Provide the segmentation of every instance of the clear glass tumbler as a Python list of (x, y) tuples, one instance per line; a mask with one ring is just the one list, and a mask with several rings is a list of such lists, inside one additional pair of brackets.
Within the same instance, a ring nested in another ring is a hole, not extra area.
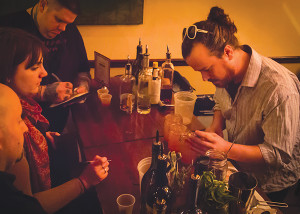
[(215, 150), (211, 149), (207, 151), (205, 155), (209, 157), (210, 161), (209, 167), (212, 171), (216, 177), (216, 179), (221, 181), (225, 181), (227, 172), (228, 165), (227, 160), (226, 154), (223, 152), (222, 152)]
[(171, 113), (171, 114), (166, 115), (164, 119), (165, 119), (164, 122), (164, 137), (165, 141), (169, 142), (169, 136), (170, 126), (173, 124), (182, 124), (183, 120), (181, 116), (181, 115)]

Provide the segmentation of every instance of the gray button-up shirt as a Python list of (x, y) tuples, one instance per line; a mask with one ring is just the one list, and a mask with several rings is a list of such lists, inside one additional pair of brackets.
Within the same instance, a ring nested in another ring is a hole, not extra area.
[(226, 128), (228, 132), (228, 140), (231, 142), (235, 141), (236, 143), (246, 145), (258, 145), (265, 161), (266, 165), (259, 169), (250, 163), (246, 164), (238, 163), (241, 169), (255, 175), (262, 188), (267, 192), (272, 192), (281, 190), (295, 184), (300, 177), (300, 108), (300, 84), (296, 76), (283, 66), (268, 58), (262, 56), (248, 46), (244, 46), (245, 52), (250, 52), (251, 56), (250, 62), (246, 73), (239, 88), (234, 101), (231, 98), (225, 88), (217, 88), (214, 98), (216, 103), (214, 110), (220, 110), (223, 116), (226, 120)]

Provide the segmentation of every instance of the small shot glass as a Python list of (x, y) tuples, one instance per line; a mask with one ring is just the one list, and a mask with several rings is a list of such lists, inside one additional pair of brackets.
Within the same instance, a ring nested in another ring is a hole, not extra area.
[(104, 94), (108, 94), (109, 92), (109, 90), (105, 87), (97, 90), (98, 95), (99, 99), (101, 95)]
[(111, 102), (112, 96), (111, 94), (101, 94), (100, 97), (100, 101), (101, 99), (102, 106), (110, 106)]

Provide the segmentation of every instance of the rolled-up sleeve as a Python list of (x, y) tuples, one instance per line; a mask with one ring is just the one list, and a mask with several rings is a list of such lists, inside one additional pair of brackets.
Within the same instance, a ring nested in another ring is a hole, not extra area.
[(262, 127), (264, 134), (264, 143), (258, 145), (261, 151), (264, 159), (266, 163), (269, 167), (273, 167), (277, 168), (286, 167), (287, 164), (289, 164), (292, 158), (293, 150), (295, 149), (297, 132), (298, 128), (299, 120), (299, 94), (291, 94), (287, 95), (282, 93), (278, 90), (274, 90), (273, 94), (271, 98), (267, 103), (266, 109), (263, 116), (264, 117)]

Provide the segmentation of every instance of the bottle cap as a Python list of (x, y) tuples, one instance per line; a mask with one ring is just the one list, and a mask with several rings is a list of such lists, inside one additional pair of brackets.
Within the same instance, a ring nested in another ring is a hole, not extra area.
[(158, 68), (158, 62), (153, 62), (153, 68)]
[(171, 59), (171, 53), (169, 52), (169, 48), (167, 44), (167, 50), (166, 57), (167, 59)]

